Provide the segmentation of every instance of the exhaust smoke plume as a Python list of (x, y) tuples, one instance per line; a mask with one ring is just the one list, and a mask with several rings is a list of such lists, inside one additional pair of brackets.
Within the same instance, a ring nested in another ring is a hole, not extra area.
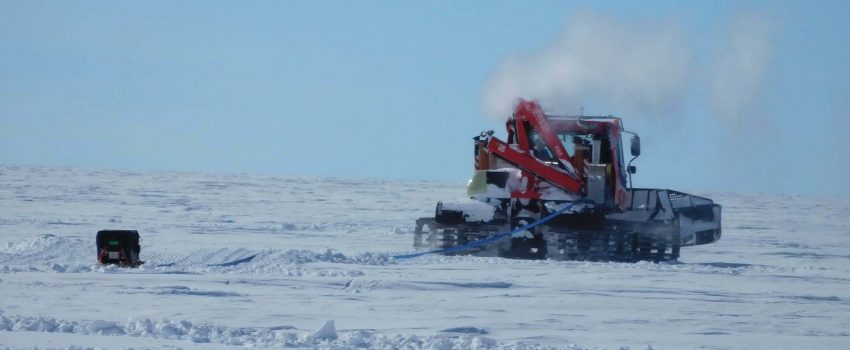
[(725, 24), (723, 28), (723, 42), (715, 61), (709, 80), (710, 103), (714, 113), (723, 118), (734, 127), (741, 126), (749, 117), (762, 115), (754, 112), (761, 92), (765, 74), (772, 54), (771, 31), (771, 23), (767, 17), (753, 13), (747, 12), (738, 14)]
[(509, 116), (516, 98), (537, 99), (547, 108), (575, 113), (589, 101), (597, 102), (607, 110), (612, 108), (633, 113), (661, 114), (676, 107), (689, 80), (691, 53), (681, 35), (682, 30), (672, 22), (650, 22), (625, 25), (613, 19), (590, 13), (586, 13), (570, 20), (565, 29), (553, 43), (542, 51), (508, 57), (492, 77), (485, 88), (483, 99), (485, 112), (494, 118), (505, 118)]
[[(765, 16), (749, 12), (740, 12), (720, 24), (717, 40), (720, 46), (717, 52), (709, 52), (701, 62), (712, 62), (704, 69), (695, 65), (695, 51), (684, 39), (685, 30), (676, 21), (655, 19), (642, 22), (625, 22), (591, 13), (572, 17), (558, 38), (543, 50), (508, 56), (489, 80), (483, 92), (484, 111), (489, 116), (500, 119), (509, 117), (516, 98), (537, 99), (547, 109), (574, 114), (583, 106), (602, 108), (601, 112), (639, 116), (665, 116), (677, 111), (685, 104), (688, 90), (706, 92), (705, 99), (712, 111), (735, 126), (756, 108), (772, 52), (770, 20)], [(698, 70), (703, 74), (693, 74)]]

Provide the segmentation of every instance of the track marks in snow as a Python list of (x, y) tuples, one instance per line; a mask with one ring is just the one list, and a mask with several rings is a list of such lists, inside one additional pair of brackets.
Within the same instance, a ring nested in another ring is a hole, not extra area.
[(484, 329), (473, 327), (460, 327), (442, 330), (443, 334), (421, 337), (413, 335), (387, 335), (365, 330), (335, 331), (334, 337), (328, 337), (324, 333), (299, 331), (294, 327), (289, 326), (261, 327), (228, 327), (214, 324), (184, 320), (170, 320), (130, 319), (125, 322), (118, 322), (99, 320), (84, 321), (58, 319), (47, 317), (33, 317), (7, 314), (0, 310), (0, 332), (38, 332), (109, 336), (147, 337), (189, 341), (193, 343), (209, 343), (240, 346), (269, 348), (274, 347), (325, 349), (356, 348), (429, 349), (561, 349), (578, 350), (583, 349), (573, 345), (562, 347), (541, 346), (531, 342), (511, 343), (501, 343), (482, 335), (489, 333)]
[(828, 268), (811, 265), (781, 266), (727, 262), (685, 263), (677, 261), (657, 263), (642, 261), (634, 263), (609, 262), (569, 261), (537, 260), (518, 260), (488, 257), (431, 255), (398, 263), (400, 264), (416, 264), (435, 269), (457, 270), (456, 266), (463, 264), (485, 264), (500, 268), (523, 269), (535, 269), (543, 267), (549, 267), (556, 268), (562, 271), (583, 272), (618, 272), (685, 273), (707, 275), (735, 275), (781, 277), (793, 278), (796, 273), (807, 277), (813, 272), (825, 273), (829, 272), (844, 276), (850, 273), (850, 269), (844, 268)]
[(564, 295), (586, 295), (591, 294), (608, 298), (616, 298), (650, 300), (688, 301), (706, 303), (785, 303), (810, 305), (814, 303), (841, 303), (843, 299), (833, 295), (791, 294), (772, 292), (774, 293), (749, 293), (737, 291), (733, 292), (722, 292), (714, 291), (710, 292), (702, 289), (692, 289), (688, 288), (676, 289), (650, 288), (623, 288), (619, 289), (597, 290), (590, 293), (584, 290), (576, 289), (562, 289), (558, 291)]
[[(321, 252), (306, 250), (278, 250), (274, 249), (256, 250), (240, 248), (200, 249), (184, 253), (174, 251), (142, 249), (141, 259), (147, 262), (138, 269), (123, 269), (112, 266), (100, 266), (96, 264), (95, 257), (96, 250), (93, 243), (76, 237), (62, 237), (46, 234), (15, 242), (8, 242), (0, 248), (0, 273), (21, 272), (48, 272), (67, 273), (94, 272), (159, 273), (223, 273), (274, 274), (288, 276), (314, 276), (353, 277), (362, 276), (363, 272), (353, 267), (359, 265), (384, 265), (394, 263), (387, 254), (367, 253), (350, 257), (336, 251), (328, 250)], [(322, 267), (310, 266), (310, 264), (329, 263)]]
[(503, 289), (510, 288), (513, 284), (505, 282), (454, 282), (432, 281), (405, 281), (371, 280), (363, 278), (349, 280), (343, 288), (346, 292), (359, 293), (375, 290), (404, 290), (427, 291), (459, 291), (471, 289)]
[(25, 263), (36, 261), (62, 264), (79, 263), (85, 261), (81, 257), (85, 251), (85, 256), (89, 256), (93, 263), (96, 252), (95, 243), (84, 244), (81, 239), (73, 238), (60, 237), (50, 234), (45, 234), (32, 237), (32, 238), (17, 242), (8, 242), (0, 247), (0, 264), (14, 265), (17, 263)]
[(231, 292), (212, 290), (200, 290), (191, 288), (187, 286), (161, 286), (163, 287), (145, 288), (138, 288), (134, 290), (125, 290), (114, 292), (120, 294), (148, 294), (174, 296), (190, 296), (213, 297), (243, 297), (247, 295)]
[(442, 330), (439, 332), (450, 333), (473, 334), (481, 334), (481, 335), (490, 333), (485, 329), (484, 329), (473, 327), (454, 327), (456, 328), (451, 328)]

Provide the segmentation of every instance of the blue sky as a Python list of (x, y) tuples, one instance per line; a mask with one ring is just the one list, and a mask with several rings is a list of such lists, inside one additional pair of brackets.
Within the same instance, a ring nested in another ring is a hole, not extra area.
[[(91, 168), (431, 180), (464, 182), (472, 173), (472, 137), (489, 128), (503, 134), (503, 123), (486, 115), (482, 100), (487, 84), (508, 57), (544, 53), (570, 24), (588, 13), (628, 30), (654, 23), (670, 23), (686, 44), (693, 83), (686, 84), (673, 109), (660, 116), (644, 115), (595, 95), (580, 103), (592, 114), (615, 114), (625, 119), (626, 127), (641, 134), (644, 147), (635, 181), (638, 186), (671, 188), (697, 192), (718, 191), (850, 195), (850, 164), (846, 143), (850, 125), (850, 5), (843, 1), (686, 2), (680, 1), (597, 1), (591, 2), (527, 1), (313, 1), (191, 2), (5, 1), (0, 1), (0, 164), (64, 165)], [(769, 21), (768, 49), (756, 95), (743, 122), (728, 123), (707, 100), (704, 85), (731, 35), (723, 28), (739, 13), (754, 14)]]

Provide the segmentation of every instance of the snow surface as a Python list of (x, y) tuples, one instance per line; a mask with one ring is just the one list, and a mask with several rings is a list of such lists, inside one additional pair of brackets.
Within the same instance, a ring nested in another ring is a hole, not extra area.
[[(411, 251), (414, 219), (432, 215), (436, 201), (464, 198), (464, 184), (177, 173), (155, 173), (5, 166), (0, 167), (0, 349), (168, 348), (231, 349), (248, 347), (438, 349), (537, 348), (598, 349), (850, 349), (850, 199), (770, 195), (705, 194), (723, 205), (724, 235), (716, 244), (684, 248), (680, 262), (664, 264), (532, 261), (460, 256), (429, 256), (397, 262), (391, 255)], [(148, 262), (137, 270), (95, 265), (95, 232), (107, 228), (140, 230), (143, 259)]]

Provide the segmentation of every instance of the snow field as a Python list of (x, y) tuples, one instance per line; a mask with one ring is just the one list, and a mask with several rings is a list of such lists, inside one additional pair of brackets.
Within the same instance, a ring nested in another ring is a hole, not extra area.
[[(679, 263), (626, 263), (529, 261), (462, 256), (429, 256), (396, 262), (391, 255), (411, 251), (414, 219), (432, 215), (436, 201), (463, 198), (463, 184), (174, 173), (150, 173), (0, 166), (0, 348), (239, 348), (248, 347), (433, 349), (534, 348), (727, 349), (850, 348), (850, 199), (771, 195), (707, 194), (724, 206), (724, 237), (716, 244), (683, 249)], [(96, 266), (94, 236), (97, 229), (138, 229), (142, 237), (141, 269)], [(333, 333), (324, 326), (333, 319)]]

